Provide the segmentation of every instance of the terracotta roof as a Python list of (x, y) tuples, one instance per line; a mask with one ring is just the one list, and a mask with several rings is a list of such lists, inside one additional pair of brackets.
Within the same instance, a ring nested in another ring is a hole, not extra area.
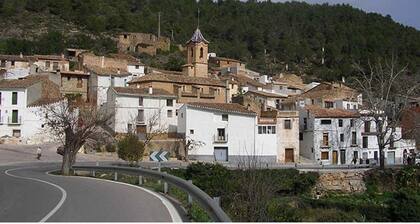
[(67, 61), (66, 57), (65, 59), (64, 56), (60, 55), (34, 55), (35, 58), (39, 60), (40, 59), (48, 60), (63, 61)]
[(225, 61), (236, 62), (241, 63), (241, 61), (236, 59), (234, 59), (223, 57), (211, 57), (208, 59), (213, 60), (218, 60)]
[(176, 96), (173, 94), (165, 90), (161, 89), (153, 88), (152, 90), (152, 94), (149, 94), (149, 89), (147, 88), (143, 88), (123, 87), (113, 87), (112, 89), (118, 94), (134, 95), (143, 96), (162, 96), (171, 97), (175, 98)]
[(314, 99), (321, 98), (327, 100), (349, 99), (353, 100), (357, 98), (358, 94), (359, 95), (357, 91), (346, 86), (342, 84), (334, 83), (330, 83), (324, 82), (317, 86), (300, 95), (300, 98), (307, 98)]
[(200, 29), (197, 28), (193, 34), (191, 38), (187, 43), (187, 44), (192, 42), (193, 43), (198, 43), (203, 42), (208, 44), (210, 42), (206, 40), (202, 34), (200, 30)]
[(124, 70), (116, 68), (106, 67), (101, 67), (93, 65), (85, 65), (84, 67), (89, 71), (101, 76), (107, 76), (111, 75), (112, 76), (121, 76), (121, 77), (130, 75), (130, 73)]
[(17, 79), (10, 79), (6, 80), (6, 79), (0, 81), (0, 88), (6, 89), (9, 88), (26, 88), (33, 85), (38, 82), (49, 79), (47, 75), (30, 75), (23, 78)]
[(263, 91), (252, 90), (248, 90), (246, 94), (248, 93), (262, 96), (270, 98), (287, 98), (287, 95), (280, 94), (267, 92)]
[(27, 62), (31, 61), (32, 58), (27, 56), (22, 56), (22, 57), (19, 55), (0, 55), (0, 60), (16, 61)]
[(194, 77), (183, 75), (179, 75), (160, 73), (161, 74), (156, 73), (152, 73), (138, 78), (136, 78), (129, 82), (130, 83), (135, 83), (154, 82), (152, 81), (159, 82), (167, 82), (171, 83), (188, 84), (204, 85), (211, 86), (216, 86), (225, 87), (225, 84), (221, 81), (216, 79), (200, 77)]
[(305, 85), (301, 77), (294, 74), (280, 74), (280, 75), (273, 77), (273, 83), (276, 84), (284, 84), (289, 86), (293, 88), (300, 89), (304, 89)]
[(116, 59), (125, 60), (127, 61), (127, 64), (132, 65), (143, 65), (138, 59), (128, 54), (119, 53), (117, 54), (110, 54), (109, 56)]
[(63, 75), (67, 75), (72, 76), (70, 75), (77, 76), (89, 76), (91, 75), (82, 71), (60, 71), (60, 74)]
[(243, 106), (239, 104), (235, 103), (211, 103), (193, 102), (189, 102), (191, 103), (186, 103), (186, 105), (197, 108), (206, 109), (216, 110), (226, 112), (239, 113), (243, 114), (256, 115), (256, 113), (247, 109)]
[(322, 108), (318, 106), (310, 105), (309, 105), (304, 108), (306, 109), (317, 118), (355, 118), (360, 117), (360, 114), (357, 112), (342, 109), (330, 108)]

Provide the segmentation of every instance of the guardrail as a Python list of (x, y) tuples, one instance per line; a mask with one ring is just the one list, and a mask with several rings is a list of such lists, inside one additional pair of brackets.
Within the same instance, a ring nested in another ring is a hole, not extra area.
[(171, 184), (183, 190), (188, 193), (189, 197), (196, 200), (208, 214), (214, 222), (231, 222), (231, 219), (227, 215), (221, 208), (216, 200), (212, 198), (202, 190), (190, 182), (183, 179), (166, 173), (140, 168), (125, 167), (105, 166), (72, 166), (73, 170), (78, 171), (87, 171), (114, 172), (114, 180), (117, 180), (117, 176), (119, 172), (121, 173), (134, 175), (139, 177), (139, 184), (142, 184), (142, 180), (143, 176), (154, 178), (165, 182), (165, 194), (167, 191), (167, 183)]

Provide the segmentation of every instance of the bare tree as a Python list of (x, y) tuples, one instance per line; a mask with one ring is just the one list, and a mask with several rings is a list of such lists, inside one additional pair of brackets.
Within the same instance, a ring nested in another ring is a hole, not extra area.
[(184, 138), (184, 160), (186, 161), (190, 160), (188, 158), (189, 151), (197, 149), (205, 145), (206, 144), (202, 141), (194, 140), (188, 136)]
[(376, 126), (375, 133), (379, 150), (380, 167), (383, 169), (385, 165), (384, 149), (397, 141), (401, 140), (401, 136), (396, 138), (396, 130), (400, 125), (401, 117), (407, 105), (408, 97), (418, 89), (419, 83), (406, 83), (402, 81), (407, 72), (407, 66), (399, 68), (397, 60), (393, 57), (390, 61), (379, 61), (374, 65), (369, 63), (368, 70), (357, 64), (354, 66), (360, 74), (354, 79), (356, 87), (363, 95), (364, 120), (373, 122)]
[(165, 124), (162, 124), (161, 119), (161, 113), (162, 109), (160, 108), (157, 110), (149, 117), (145, 120), (146, 127), (146, 131), (144, 134), (144, 143), (147, 147), (148, 146), (152, 140), (158, 136), (159, 136), (168, 132), (168, 128), (166, 128)]
[(80, 148), (85, 144), (90, 144), (95, 141), (100, 137), (107, 135), (111, 137), (110, 134), (109, 128), (106, 126), (112, 115), (107, 113), (102, 109), (97, 108), (95, 104), (85, 103), (80, 103), (76, 104), (67, 102), (67, 100), (62, 100), (56, 103), (42, 106), (41, 108), (41, 112), (45, 120), (45, 124), (52, 134), (59, 137), (63, 145), (62, 152), (63, 157), (62, 168), (62, 175), (69, 175), (71, 167), (76, 162), (76, 155)]

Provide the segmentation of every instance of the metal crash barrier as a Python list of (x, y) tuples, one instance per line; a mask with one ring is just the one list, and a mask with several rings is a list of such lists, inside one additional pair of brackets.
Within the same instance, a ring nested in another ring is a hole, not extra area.
[(118, 173), (120, 173), (132, 175), (139, 176), (139, 184), (143, 184), (142, 183), (143, 176), (153, 178), (159, 180), (164, 181), (165, 185), (166, 192), (167, 194), (167, 184), (171, 184), (181, 189), (187, 193), (189, 199), (192, 198), (207, 212), (211, 219), (215, 222), (231, 222), (231, 220), (219, 205), (218, 201), (212, 198), (202, 190), (196, 186), (192, 184), (192, 182), (183, 179), (166, 173), (140, 168), (126, 167), (104, 166), (72, 166), (73, 170), (78, 171), (89, 171), (93, 172), (97, 171), (104, 172), (114, 172), (114, 180), (117, 180), (118, 176)]

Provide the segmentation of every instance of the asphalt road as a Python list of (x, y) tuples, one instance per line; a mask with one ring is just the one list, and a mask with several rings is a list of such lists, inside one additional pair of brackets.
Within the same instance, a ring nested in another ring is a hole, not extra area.
[(50, 175), (45, 172), (57, 169), (58, 165), (54, 163), (28, 163), (23, 165), (0, 166), (0, 222), (36, 222), (40, 221), (57, 222), (168, 222), (178, 222), (182, 221), (174, 206), (164, 197), (148, 190), (131, 185), (90, 178), (78, 177), (67, 177)]

